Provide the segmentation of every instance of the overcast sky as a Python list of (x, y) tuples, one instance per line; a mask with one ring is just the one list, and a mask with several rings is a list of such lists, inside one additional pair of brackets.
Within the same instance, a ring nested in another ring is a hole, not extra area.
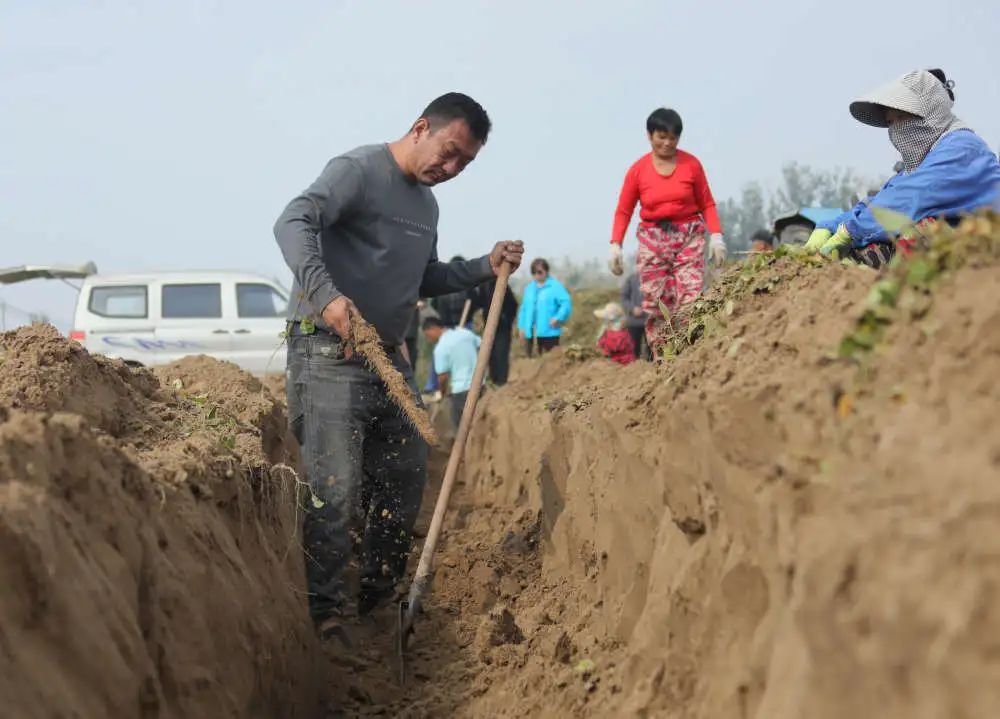
[[(194, 268), (245, 269), (290, 280), (272, 237), (272, 224), (286, 202), (312, 181), (329, 158), (354, 146), (399, 138), (429, 100), (445, 91), (462, 90), (483, 103), (494, 121), (494, 132), (479, 158), (461, 177), (439, 188), (441, 254), (479, 255), (501, 238), (522, 238), (531, 256), (604, 256), (621, 178), (630, 163), (647, 150), (644, 119), (655, 106), (673, 106), (685, 119), (682, 146), (702, 159), (717, 200), (736, 194), (749, 180), (776, 181), (782, 164), (793, 160), (819, 167), (850, 166), (869, 176), (886, 176), (896, 157), (885, 133), (852, 121), (846, 107), (854, 96), (914, 68), (942, 66), (956, 81), (956, 112), (995, 148), (1000, 144), (1000, 3), (990, 0), (879, 2), (864, 1), (658, 2), (395, 2), (105, 1), (2, 0), (0, 9), (0, 266), (95, 261), (102, 272)], [(70, 328), (75, 292), (61, 283), (38, 281), (0, 288), (0, 299), (22, 309), (47, 312), (63, 330)]]

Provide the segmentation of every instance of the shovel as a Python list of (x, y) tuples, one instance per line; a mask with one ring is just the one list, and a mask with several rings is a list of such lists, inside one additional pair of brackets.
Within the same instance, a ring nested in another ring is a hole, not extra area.
[(501, 312), (501, 307), (507, 288), (512, 266), (504, 261), (499, 271), (488, 314), (471, 386), (466, 399), (461, 418), (418, 565), (407, 599), (399, 604), (396, 648), (399, 660), (399, 678), (401, 684), (406, 682), (406, 653), (409, 637), (413, 630), (414, 620), (420, 609), (422, 598), (429, 588), (432, 578), (432, 567), (433, 557), (443, 524), (444, 517), (473, 420), (474, 410), (480, 394), (489, 358), (496, 334)]
[(458, 326), (464, 328), (470, 312), (471, 306), (471, 299), (466, 299), (463, 306), (463, 310), (461, 316)]

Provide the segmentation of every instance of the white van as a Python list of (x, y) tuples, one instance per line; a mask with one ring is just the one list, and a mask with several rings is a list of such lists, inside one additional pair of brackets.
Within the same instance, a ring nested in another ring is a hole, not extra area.
[(288, 294), (277, 282), (257, 275), (235, 272), (211, 271), (207, 272), (170, 272), (141, 274), (89, 275), (84, 278), (77, 302), (71, 338), (83, 344), (88, 351), (122, 359), (130, 364), (148, 366), (168, 363), (188, 355), (202, 354), (229, 361), (254, 374), (285, 372), (286, 352), (283, 337)]

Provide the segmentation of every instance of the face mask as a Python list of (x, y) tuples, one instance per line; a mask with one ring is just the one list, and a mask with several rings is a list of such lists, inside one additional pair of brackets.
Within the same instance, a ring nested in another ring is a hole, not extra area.
[(931, 148), (940, 136), (941, 131), (933, 127), (921, 118), (908, 118), (895, 123), (888, 128), (889, 137), (893, 145), (901, 154), (905, 171), (911, 171), (918, 167)]

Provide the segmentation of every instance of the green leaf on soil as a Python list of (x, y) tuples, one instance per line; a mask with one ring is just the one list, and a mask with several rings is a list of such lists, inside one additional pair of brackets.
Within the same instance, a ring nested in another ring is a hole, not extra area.
[(915, 259), (909, 265), (906, 276), (907, 283), (913, 286), (922, 287), (927, 285), (938, 275), (938, 270), (930, 263), (922, 259)]
[(889, 278), (878, 281), (872, 285), (867, 298), (867, 304), (869, 308), (880, 306), (894, 307), (898, 298), (900, 287), (900, 282), (894, 278)]

